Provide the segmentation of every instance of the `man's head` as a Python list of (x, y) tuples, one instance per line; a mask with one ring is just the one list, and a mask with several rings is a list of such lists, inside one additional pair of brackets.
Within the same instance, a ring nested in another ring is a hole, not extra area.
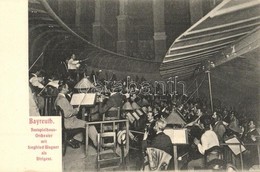
[(71, 57), (74, 61), (76, 57), (75, 54), (72, 54)]
[(251, 119), (248, 123), (248, 127), (250, 131), (250, 129), (255, 129), (256, 127), (256, 125), (254, 121), (252, 120)]
[(234, 119), (235, 117), (235, 112), (233, 110), (230, 114), (230, 119)]
[(202, 115), (200, 118), (200, 123), (202, 127), (203, 128), (207, 130), (208, 129), (210, 129), (210, 127), (213, 121), (211, 116), (207, 115)]
[(43, 87), (44, 89), (44, 84), (43, 86), (44, 82), (44, 77), (42, 76), (35, 76), (30, 79), (30, 83), (34, 86), (42, 89)]
[(167, 122), (166, 121), (162, 119), (158, 119), (155, 124), (154, 129), (156, 132), (161, 131), (163, 131), (165, 128), (167, 124)]
[(203, 114), (200, 108), (198, 108), (196, 114), (198, 116), (202, 116)]
[(222, 119), (220, 114), (219, 114), (215, 111), (214, 110), (212, 117), (214, 122), (221, 121)]
[(150, 122), (154, 120), (154, 116), (153, 112), (149, 111), (147, 114), (147, 120)]
[(155, 115), (159, 113), (158, 109), (156, 107), (155, 109), (154, 107), (153, 112)]
[(67, 84), (64, 84), (60, 85), (58, 89), (60, 93), (67, 94), (69, 90), (69, 88)]

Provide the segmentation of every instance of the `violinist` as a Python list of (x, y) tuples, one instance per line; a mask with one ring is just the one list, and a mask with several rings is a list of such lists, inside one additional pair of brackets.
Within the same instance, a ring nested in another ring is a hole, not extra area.
[(34, 75), (34, 73), (32, 73), (32, 77), (29, 79), (30, 93), (32, 97), (32, 99), (35, 103), (37, 107), (37, 112), (38, 110), (41, 115), (44, 107), (44, 100), (42, 96), (40, 96), (42, 92), (45, 88), (43, 84), (44, 84), (44, 80), (43, 71), (39, 70), (41, 71), (37, 71)]
[[(207, 150), (215, 146), (219, 146), (219, 141), (217, 136), (215, 132), (213, 131), (212, 130), (212, 126), (211, 126), (213, 121), (210, 115), (202, 115), (200, 118), (199, 122), (200, 126), (204, 131), (200, 139), (194, 138), (194, 143), (197, 147), (200, 154), (204, 155), (206, 150)], [(195, 160), (190, 161), (188, 164), (188, 170), (193, 170), (194, 168), (195, 167), (202, 168), (205, 166), (204, 161), (204, 156), (202, 156), (202, 157)]]
[(149, 141), (152, 140), (152, 139), (156, 134), (155, 130), (153, 129), (155, 125), (156, 120), (154, 118), (154, 113), (151, 111), (150, 110), (147, 114), (147, 121), (145, 130), (148, 132), (148, 138), (147, 138)]
[(201, 127), (198, 123), (193, 123), (192, 125), (188, 126), (186, 126), (189, 132), (188, 133), (188, 137), (190, 145), (188, 148), (189, 156), (189, 160), (187, 161), (190, 161), (188, 165), (188, 169), (192, 169), (195, 166), (197, 166), (193, 164), (197, 162), (195, 161), (200, 161), (203, 157), (203, 156), (199, 151), (197, 146), (194, 142), (194, 139), (200, 140), (201, 137), (203, 133), (203, 129)]

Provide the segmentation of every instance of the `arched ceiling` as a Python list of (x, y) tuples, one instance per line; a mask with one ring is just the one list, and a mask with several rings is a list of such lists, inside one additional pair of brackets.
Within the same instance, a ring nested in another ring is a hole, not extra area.
[(209, 92), (208, 81), (205, 72), (210, 70), (213, 99), (217, 99), (222, 101), (222, 105), (227, 107), (232, 106), (241, 113), (246, 113), (243, 115), (257, 117), (259, 121), (260, 105), (260, 58), (260, 1), (256, 0), (226, 0), (221, 3), (177, 38), (173, 43), (166, 54), (160, 68), (160, 73), (162, 77), (166, 79), (177, 75), (179, 80), (194, 80), (194, 78), (206, 78), (199, 91), (209, 99)]
[(256, 0), (250, 0), (246, 1), (242, 0), (226, 0), (221, 3), (176, 39), (169, 49), (160, 67), (160, 72), (162, 77), (166, 78), (177, 75), (182, 78), (186, 78), (192, 76), (197, 69), (204, 66), (209, 61), (214, 63), (215, 67), (235, 58), (250, 51), (254, 51), (260, 44), (259, 32), (260, 20), (260, 1)]
[[(76, 53), (77, 57), (83, 60), (88, 58), (86, 62), (89, 68), (98, 69), (104, 69), (116, 73), (120, 73), (123, 75), (137, 75), (139, 74), (144, 75), (149, 78), (159, 78), (159, 71), (158, 71), (160, 63), (135, 58), (118, 54), (107, 50), (92, 44), (89, 39), (91, 36), (81, 34), (77, 32), (64, 23), (58, 15), (53, 10), (47, 0), (29, 0), (29, 57), (29, 64), (30, 66), (34, 65), (31, 71), (44, 67), (52, 71), (58, 65), (60, 61), (65, 61), (72, 53)], [(120, 62), (120, 65), (114, 65), (116, 61)], [(137, 68), (137, 66), (146, 66), (146, 68)]]

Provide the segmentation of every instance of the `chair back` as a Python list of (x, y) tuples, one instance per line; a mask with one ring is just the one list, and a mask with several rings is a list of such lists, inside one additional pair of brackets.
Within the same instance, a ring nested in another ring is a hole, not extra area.
[(64, 122), (64, 111), (60, 108), (61, 107), (56, 105), (55, 107), (56, 113), (58, 116), (62, 116), (61, 117), (62, 122), (61, 120), (62, 128), (62, 155), (65, 156), (67, 147), (67, 145), (66, 141), (67, 137), (66, 130)]
[(42, 105), (43, 105), (42, 110), (42, 115), (51, 115), (55, 113), (55, 107), (54, 103), (57, 96), (47, 95), (45, 96), (43, 96)]
[(57, 105), (55, 109), (56, 109), (56, 113), (59, 117), (60, 115), (62, 119), (62, 129), (64, 130), (65, 129), (64, 118), (64, 112), (61, 107)]
[(223, 158), (223, 152), (221, 147), (219, 146), (214, 146), (209, 149), (205, 151), (205, 162), (206, 164), (212, 161), (213, 160), (218, 159), (222, 160)]
[[(116, 120), (120, 119), (120, 107), (111, 107), (107, 112), (103, 113), (102, 118), (103, 121)], [(105, 126), (104, 124), (101, 132), (111, 131), (112, 129), (114, 132), (112, 124), (105, 124)], [(117, 124), (115, 129), (119, 128), (118, 127)]]
[(98, 133), (97, 139), (98, 143), (97, 150), (97, 166), (98, 172), (100, 168), (107, 169), (111, 169), (118, 168), (120, 165), (122, 161), (122, 160), (121, 156), (117, 154), (116, 149), (117, 144), (116, 139), (116, 132), (105, 132), (101, 133)]
[(147, 148), (147, 153), (148, 157), (149, 167), (151, 171), (158, 171), (167, 170), (169, 163), (172, 157), (171, 155), (162, 150), (155, 148)]
[(115, 151), (116, 147), (116, 133), (114, 132), (105, 132), (103, 133), (98, 133), (97, 139), (98, 145), (98, 153), (102, 153), (103, 150), (111, 149), (111, 150)]
[(120, 107), (111, 107), (108, 111), (104, 113), (102, 119), (103, 117), (103, 121), (108, 120), (115, 120), (120, 119)]

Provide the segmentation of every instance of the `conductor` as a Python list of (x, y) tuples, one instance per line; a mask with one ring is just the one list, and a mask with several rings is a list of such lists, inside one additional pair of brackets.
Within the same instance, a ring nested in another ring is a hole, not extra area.
[(76, 60), (76, 58), (75, 54), (72, 54), (70, 60), (68, 62), (68, 68), (69, 76), (70, 74), (71, 78), (76, 79), (77, 74), (77, 70), (80, 66), (80, 62), (81, 62), (80, 60)]

